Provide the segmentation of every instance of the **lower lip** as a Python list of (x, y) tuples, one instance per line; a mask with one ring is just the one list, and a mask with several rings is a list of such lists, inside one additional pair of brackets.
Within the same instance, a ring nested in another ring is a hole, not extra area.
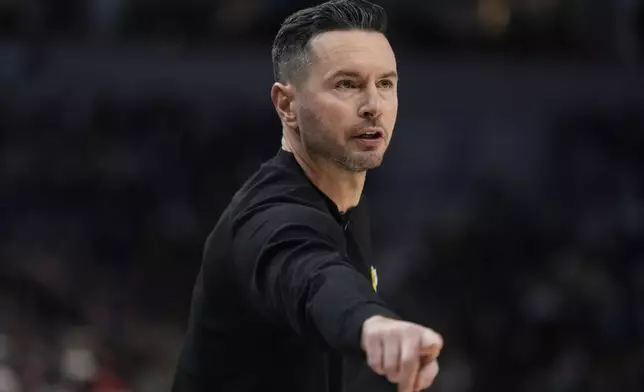
[(379, 137), (371, 139), (365, 138), (361, 138), (358, 137), (353, 139), (355, 140), (364, 146), (372, 148), (377, 147), (383, 142), (383, 138)]

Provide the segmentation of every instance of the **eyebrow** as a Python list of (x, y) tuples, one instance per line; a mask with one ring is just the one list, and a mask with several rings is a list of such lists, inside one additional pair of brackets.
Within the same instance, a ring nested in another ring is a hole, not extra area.
[[(355, 78), (357, 78), (361, 77), (360, 73), (353, 71), (349, 71), (341, 70), (332, 74), (331, 78), (329, 79), (334, 79), (340, 76)], [(396, 71), (392, 70), (384, 73), (380, 75), (378, 79), (397, 78), (398, 78), (398, 74)]]

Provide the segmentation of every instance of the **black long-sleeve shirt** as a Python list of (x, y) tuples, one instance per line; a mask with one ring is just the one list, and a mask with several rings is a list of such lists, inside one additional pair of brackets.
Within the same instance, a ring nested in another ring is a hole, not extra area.
[(366, 367), (359, 340), (363, 321), (374, 315), (396, 317), (384, 304), (374, 290), (371, 271), (372, 261), (368, 215), (364, 203), (342, 215), (334, 203), (310, 182), (291, 153), (281, 151), (258, 170), (237, 193), (206, 241), (202, 266), (194, 289), (189, 325), (174, 381), (173, 392), (231, 391), (334, 392), (344, 391)]

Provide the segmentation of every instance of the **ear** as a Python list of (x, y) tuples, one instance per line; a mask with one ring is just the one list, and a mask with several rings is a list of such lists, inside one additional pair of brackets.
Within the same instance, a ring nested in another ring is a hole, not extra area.
[(294, 87), (290, 84), (284, 84), (277, 82), (279, 83), (274, 83), (271, 89), (271, 99), (280, 119), (283, 124), (295, 129), (297, 128), (297, 115), (293, 109), (293, 105), (292, 104), (295, 98), (295, 94)]

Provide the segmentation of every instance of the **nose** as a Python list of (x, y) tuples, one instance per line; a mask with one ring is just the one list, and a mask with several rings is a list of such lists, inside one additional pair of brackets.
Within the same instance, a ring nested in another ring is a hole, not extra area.
[(379, 117), (382, 113), (382, 109), (381, 98), (378, 91), (376, 87), (373, 87), (365, 90), (365, 97), (364, 101), (359, 110), (359, 114), (361, 118), (370, 119), (374, 119)]

